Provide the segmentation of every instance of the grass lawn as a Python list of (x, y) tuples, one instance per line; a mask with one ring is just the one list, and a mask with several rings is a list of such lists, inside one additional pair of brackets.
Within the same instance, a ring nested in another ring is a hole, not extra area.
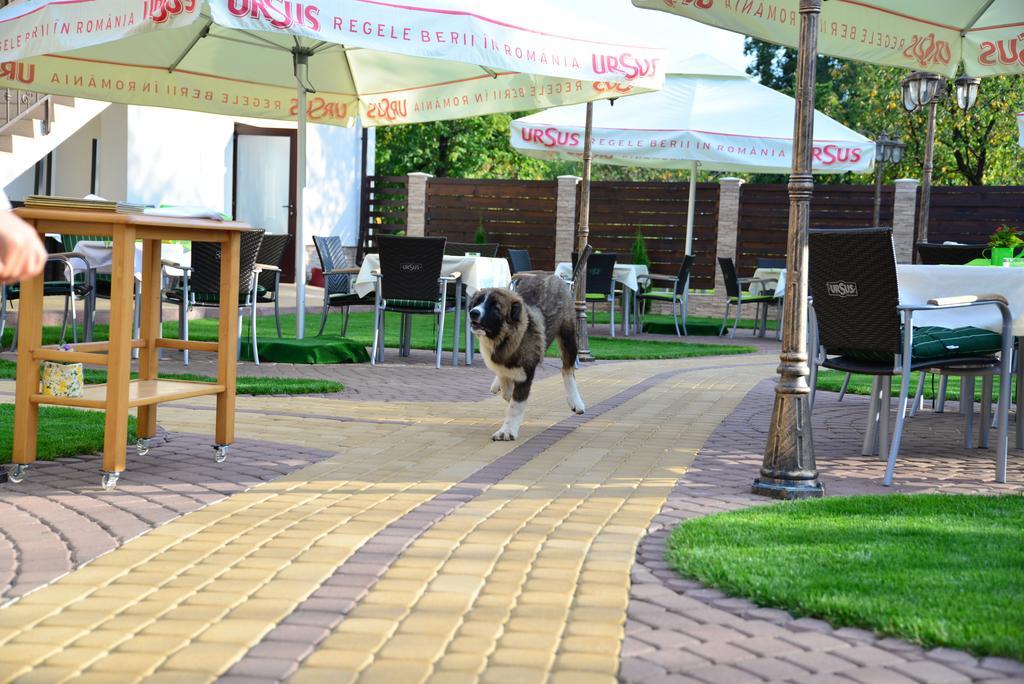
[[(236, 393), (247, 395), (294, 394), (320, 394), (341, 392), (345, 389), (342, 383), (333, 381), (272, 377), (238, 377), (236, 381)], [(160, 373), (159, 377), (165, 379), (215, 383), (217, 378), (193, 374)], [(106, 370), (86, 367), (84, 371), (85, 384), (102, 384), (107, 382)], [(16, 375), (16, 362), (0, 359), (0, 379), (14, 379)], [(132, 378), (137, 377), (137, 373), (132, 372)]]
[[(722, 318), (690, 316), (687, 319), (687, 331), (688, 335), (707, 336), (718, 336), (722, 323)], [(676, 334), (672, 315), (658, 314), (646, 314), (644, 318), (645, 330), (665, 334)], [(756, 322), (752, 319), (741, 319), (737, 333), (738, 338), (743, 335), (740, 330), (753, 331)], [(606, 307), (598, 310), (594, 319), (597, 324), (607, 324), (611, 321)], [(775, 314), (771, 311), (766, 329), (774, 331), (777, 326), (776, 322), (771, 316)], [(621, 310), (616, 311), (616, 323), (621, 327)], [(725, 330), (725, 336), (729, 334), (734, 319), (730, 319), (729, 324)]]
[[(755, 353), (755, 348), (724, 345), (715, 345), (599, 337), (591, 336), (591, 353), (598, 359), (657, 359), (684, 358), (724, 354)], [(436, 344), (436, 328), (432, 317), (414, 315), (412, 325), (412, 347), (419, 349), (434, 349)], [(373, 340), (372, 312), (353, 312), (346, 337), (369, 347)], [(218, 333), (217, 320), (195, 320), (189, 324), (190, 338), (198, 340), (215, 340)], [(389, 314), (385, 328), (386, 348), (397, 348), (399, 336), (399, 315)], [(257, 337), (276, 336), (273, 316), (257, 318)], [(336, 335), (340, 333), (342, 316), (336, 313), (330, 315), (325, 334)], [(446, 316), (444, 349), (451, 350), (452, 332), (454, 325), (454, 314)], [(292, 336), (295, 326), (295, 315), (283, 315), (282, 328), (286, 336)], [(306, 336), (314, 336), (319, 328), (319, 316), (307, 316)], [(177, 322), (168, 322), (164, 326), (165, 336), (177, 337)], [(553, 345), (547, 356), (558, 357), (557, 347)]]
[(760, 605), (784, 608), (797, 615), (821, 617), (833, 624), (859, 627), (912, 640), (926, 647), (941, 646), (964, 649), (979, 655), (998, 655), (1024, 660), (1024, 496), (934, 495), (837, 497), (757, 507), (694, 519), (678, 526), (670, 537), (665, 558), (681, 573), (733, 595), (747, 597)]
[[(818, 374), (817, 385), (818, 390), (839, 392), (846, 373), (828, 369), (821, 369)], [(870, 395), (872, 376), (854, 374), (851, 379), (847, 390), (847, 394)], [(939, 377), (933, 374), (928, 374), (924, 390), (924, 398), (929, 399), (935, 398), (939, 387)], [(954, 400), (959, 400), (960, 394), (960, 377), (949, 377), (947, 387), (947, 399)], [(919, 373), (913, 373), (911, 377), (909, 395), (912, 399), (916, 390)], [(899, 377), (892, 377), (892, 396), (898, 396), (901, 381)], [(981, 379), (975, 381), (975, 399), (981, 401)], [(993, 386), (997, 393), (999, 385), (999, 378), (995, 376)], [(1010, 401), (1016, 401), (1014, 393)]]
[[(42, 406), (39, 411), (39, 428), (37, 452), (37, 460), (51, 460), (61, 457), (93, 453), (101, 451), (103, 446), (105, 413), (97, 411), (87, 411), (64, 407)], [(13, 435), (14, 411), (14, 404), (0, 404), (0, 463), (7, 463), (11, 461)], [(136, 419), (130, 416), (128, 426), (130, 444), (136, 440)]]

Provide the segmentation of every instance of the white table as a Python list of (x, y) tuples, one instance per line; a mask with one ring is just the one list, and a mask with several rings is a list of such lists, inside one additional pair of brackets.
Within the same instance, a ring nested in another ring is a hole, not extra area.
[(764, 292), (765, 287), (762, 283), (756, 282), (750, 283), (749, 289), (750, 295), (772, 294), (776, 297), (783, 297), (786, 283), (786, 269), (782, 268), (757, 268), (752, 277), (756, 280), (773, 280), (777, 281), (773, 291), (769, 293)]
[[(1013, 320), (1013, 331), (1015, 336), (1024, 338), (1024, 268), (1014, 267), (1007, 268), (997, 267), (950, 265), (907, 265), (897, 265), (897, 272), (901, 305), (925, 305), (929, 299), (948, 296), (995, 293), (1006, 297)], [(932, 325), (951, 328), (969, 326), (1000, 332), (1002, 328), (1001, 317), (996, 307), (984, 306), (942, 311), (914, 312), (915, 325)]]
[[(641, 281), (646, 281), (649, 274), (648, 266), (640, 264), (616, 263), (613, 273), (613, 279), (625, 287), (625, 295), (623, 299), (623, 332), (628, 335), (631, 328), (629, 312), (634, 308), (629, 301), (631, 297), (635, 300), (636, 292), (640, 289)], [(572, 279), (572, 264), (568, 262), (561, 262), (556, 265), (555, 274), (566, 279)]]
[[(73, 250), (83, 255), (88, 262), (88, 267), (94, 269), (96, 273), (110, 274), (112, 270), (113, 252), (111, 244), (107, 242), (83, 240), (76, 243)], [(186, 266), (190, 266), (191, 251), (185, 250), (184, 246), (178, 243), (163, 243), (162, 248), (162, 258)], [(134, 269), (137, 277), (142, 273), (142, 244), (136, 241)], [(179, 276), (183, 273), (178, 269), (164, 267), (166, 271), (171, 276)], [(84, 268), (86, 265), (75, 259), (73, 264), (76, 269)]]
[[(468, 295), (472, 296), (477, 290), (492, 287), (508, 287), (511, 281), (511, 273), (507, 259), (477, 256), (464, 256), (444, 255), (441, 274), (448, 275), (457, 271), (461, 273), (461, 281), (466, 287)], [(379, 254), (366, 254), (353, 286), (355, 293), (362, 297), (374, 292), (376, 280), (371, 273), (380, 268)]]

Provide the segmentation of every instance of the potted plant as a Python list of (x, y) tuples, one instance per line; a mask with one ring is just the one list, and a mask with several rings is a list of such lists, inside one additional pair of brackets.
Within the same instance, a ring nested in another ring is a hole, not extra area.
[(1014, 256), (1014, 251), (1024, 244), (1024, 240), (1019, 235), (1017, 228), (1007, 225), (1003, 225), (997, 229), (990, 238), (988, 243), (990, 250), (991, 263), (994, 265), (1002, 265), (1004, 259), (1012, 259)]

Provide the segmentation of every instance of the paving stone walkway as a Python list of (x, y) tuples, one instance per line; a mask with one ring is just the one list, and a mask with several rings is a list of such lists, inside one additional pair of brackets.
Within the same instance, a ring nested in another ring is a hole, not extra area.
[[(501, 402), (486, 391), (491, 376), (483, 367), (436, 370), (416, 351), (410, 359), (382, 367), (327, 367), (350, 388), (331, 402), (317, 396), (239, 398), (238, 444), (222, 467), (207, 454), (214, 416), (209, 397), (160, 408), (166, 440), (143, 459), (131, 454), (117, 493), (101, 492), (94, 457), (36, 466), (22, 485), (0, 485), (0, 504), (31, 514), (32, 532), (0, 538), (0, 578), (11, 601), (0, 610), (0, 681), (37, 682), (436, 682), (701, 682), (784, 681), (899, 682), (1022, 681), (1024, 669), (1016, 662), (941, 650), (926, 653), (912, 645), (752, 606), (675, 577), (660, 560), (667, 528), (680, 519), (757, 503), (747, 492), (763, 448), (777, 357), (762, 355), (586, 365), (578, 374), (588, 414), (569, 415), (555, 363), (546, 364), (530, 402), (520, 442), (492, 443), (488, 437), (501, 421)], [(993, 491), (991, 453), (956, 449), (957, 415), (925, 415), (910, 425), (896, 478), (907, 491)], [(820, 464), (829, 492), (876, 491), (882, 466), (857, 454), (866, 404), (855, 396), (840, 404), (821, 394), (815, 417)], [(1010, 491), (1024, 481), (1020, 460), (1011, 458)]]

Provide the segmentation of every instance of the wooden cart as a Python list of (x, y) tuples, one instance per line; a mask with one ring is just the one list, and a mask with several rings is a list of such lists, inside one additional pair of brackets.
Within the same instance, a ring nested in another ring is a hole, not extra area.
[[(43, 275), (21, 282), (15, 416), (12, 462), (8, 475), (11, 482), (21, 482), (27, 466), (36, 460), (39, 404), (50, 404), (104, 410), (106, 414), (101, 484), (111, 490), (125, 468), (129, 409), (137, 407), (137, 450), (143, 455), (156, 431), (158, 403), (216, 394), (215, 459), (222, 462), (234, 438), (240, 234), (250, 226), (241, 223), (80, 210), (24, 208), (15, 211), (41, 234), (52, 233), (111, 237), (113, 248), (109, 341), (77, 344), (72, 352), (42, 345)], [(187, 341), (162, 337), (160, 318), (161, 296), (161, 244), (162, 240), (186, 240), (222, 243), (219, 342)], [(87, 385), (81, 398), (44, 396), (40, 389), (40, 365), (42, 361), (106, 365), (109, 379), (105, 385)], [(214, 384), (158, 379), (158, 352), (159, 348), (218, 352), (218, 375)], [(143, 240), (140, 339), (132, 339), (133, 302), (135, 271), (135, 241)], [(130, 380), (132, 348), (139, 348), (138, 380)]]

